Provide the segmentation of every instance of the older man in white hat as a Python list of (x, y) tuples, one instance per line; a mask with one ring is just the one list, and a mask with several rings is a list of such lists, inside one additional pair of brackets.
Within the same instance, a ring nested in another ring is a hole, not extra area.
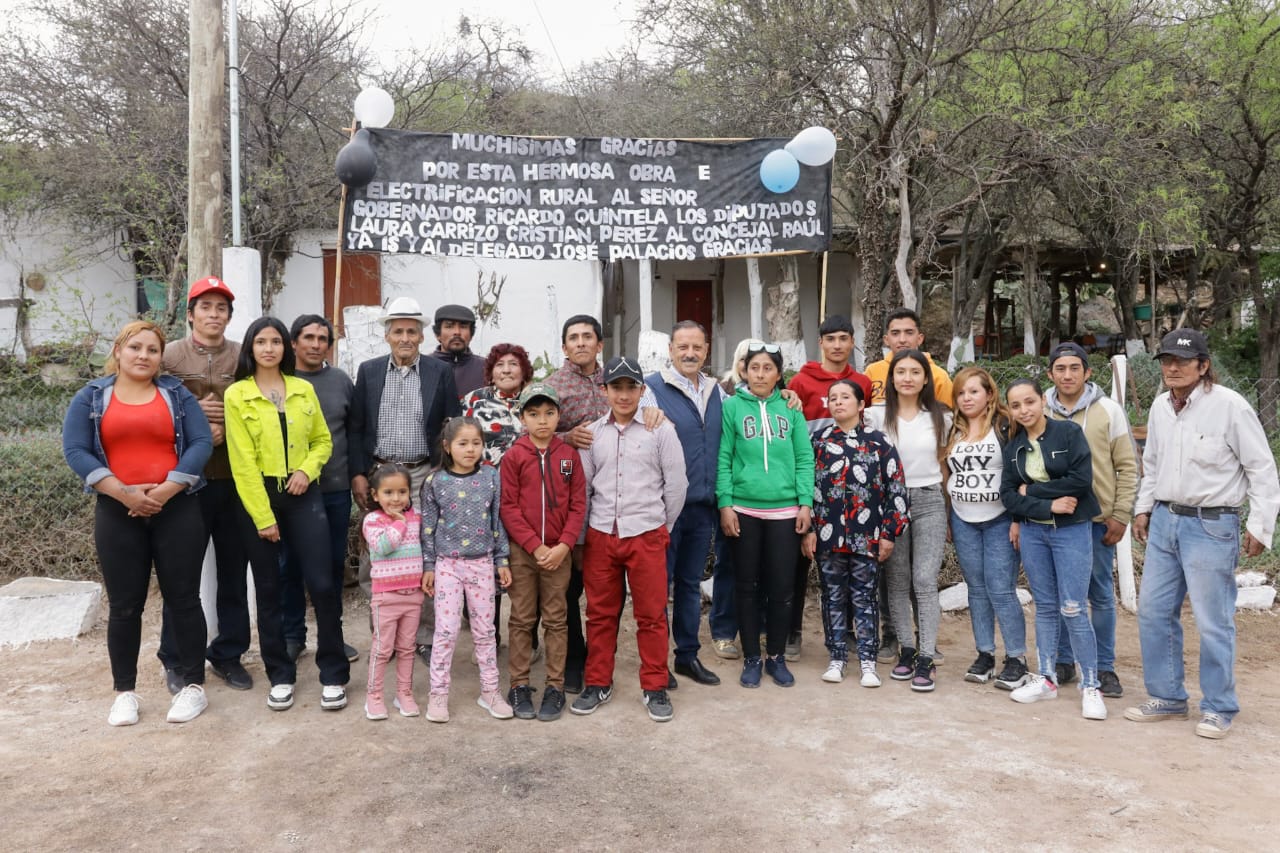
[[(444, 420), (462, 414), (452, 370), (443, 362), (420, 355), (425, 320), (418, 302), (410, 297), (396, 297), (388, 303), (382, 316), (390, 355), (367, 360), (358, 367), (348, 429), (349, 468), (353, 495), (364, 510), (370, 510), (368, 473), (378, 465), (389, 461), (402, 464), (410, 471), (412, 495), (420, 494), (425, 477), (440, 454), (439, 437)], [(426, 598), (417, 638), (418, 654), (429, 662), (434, 625), (433, 599)], [(360, 583), (367, 594), (371, 592), (367, 554), (361, 554)]]

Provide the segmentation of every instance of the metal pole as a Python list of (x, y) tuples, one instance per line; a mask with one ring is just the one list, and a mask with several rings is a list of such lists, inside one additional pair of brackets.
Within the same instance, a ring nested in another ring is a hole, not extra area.
[(229, 61), (230, 165), (232, 216), (232, 245), (238, 247), (242, 245), (241, 210), (239, 104), (240, 72), (238, 50), (238, 21), (237, 0), (228, 0), (229, 28)]

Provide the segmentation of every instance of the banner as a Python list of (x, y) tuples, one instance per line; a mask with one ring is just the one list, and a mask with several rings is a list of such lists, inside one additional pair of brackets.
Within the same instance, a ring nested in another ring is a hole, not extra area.
[(799, 174), (782, 174), (783, 193), (765, 158), (786, 144), (786, 139), (757, 139), (735, 142), (693, 142), (679, 140), (569, 137), (548, 139), (482, 134), (433, 134), (387, 129), (368, 130), (377, 165), (373, 180), (362, 188), (349, 190), (343, 225), (343, 250), (462, 257), (592, 260), (689, 260), (795, 251), (822, 252), (829, 246), (831, 166), (799, 166)]

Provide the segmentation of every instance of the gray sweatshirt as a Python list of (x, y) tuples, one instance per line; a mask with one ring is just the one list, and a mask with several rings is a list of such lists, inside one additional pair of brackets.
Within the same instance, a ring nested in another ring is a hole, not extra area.
[(295, 375), (311, 383), (318, 397), (333, 443), (333, 451), (328, 461), (322, 468), (319, 484), (322, 493), (350, 490), (347, 457), (348, 444), (347, 433), (347, 421), (354, 395), (354, 383), (343, 370), (326, 365), (319, 371), (296, 370)]

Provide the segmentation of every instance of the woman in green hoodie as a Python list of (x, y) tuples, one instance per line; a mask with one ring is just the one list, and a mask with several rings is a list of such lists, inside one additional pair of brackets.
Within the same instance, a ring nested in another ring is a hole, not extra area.
[[(794, 560), (801, 536), (810, 529), (814, 484), (814, 456), (803, 414), (788, 408), (778, 389), (782, 368), (781, 350), (777, 345), (753, 344), (746, 351), (746, 386), (723, 403), (723, 428), (718, 460), (717, 494), (723, 532), (731, 540), (736, 571), (735, 593), (744, 664), (740, 682), (744, 687), (758, 687), (764, 668), (779, 686), (791, 686), (795, 682), (785, 663), (784, 650), (792, 609)], [(767, 661), (762, 661), (759, 643), (761, 585), (767, 590)]]

